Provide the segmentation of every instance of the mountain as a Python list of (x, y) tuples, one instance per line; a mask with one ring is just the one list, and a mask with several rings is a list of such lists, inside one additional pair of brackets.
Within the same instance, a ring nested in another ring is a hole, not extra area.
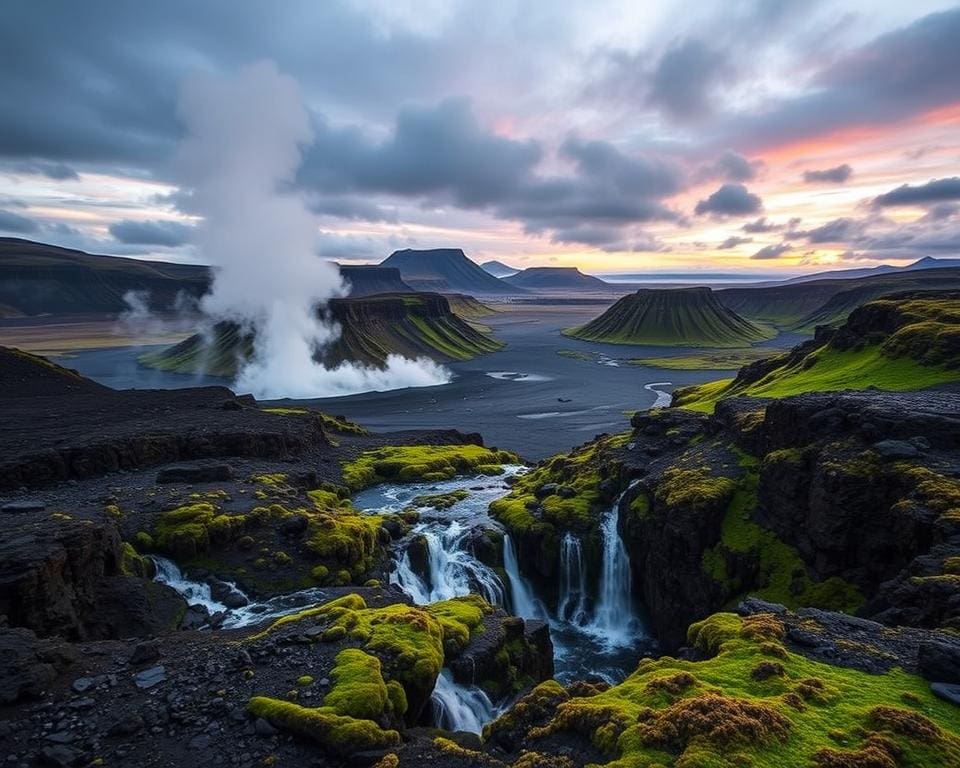
[[(199, 297), (209, 290), (210, 270), (206, 265), (182, 264), (94, 254), (18, 238), (2, 237), (0, 241), (0, 317), (30, 316), (48, 314), (121, 313), (129, 308), (123, 296), (131, 291), (148, 293), (148, 306), (155, 311), (168, 311), (176, 308), (179, 296)], [(351, 288), (350, 296), (359, 297), (382, 293), (404, 293), (412, 290), (401, 278), (398, 269), (380, 266), (352, 265), (337, 265)]]
[[(498, 350), (504, 345), (475, 328), (451, 311), (448, 299), (436, 294), (386, 294), (360, 298), (332, 299), (329, 304), (330, 315), (342, 328), (340, 339), (326, 351), (323, 361), (331, 366), (346, 360), (381, 366), (389, 354), (398, 354), (411, 358), (424, 355), (441, 362), (470, 359), (478, 355)], [(236, 325), (224, 322), (213, 327), (211, 342), (201, 334), (196, 334), (178, 344), (161, 351), (146, 353), (139, 361), (147, 367), (180, 373), (200, 373), (231, 378), (236, 374), (239, 361), (249, 356), (253, 349), (253, 337), (242, 333)]]
[(467, 257), (461, 249), (442, 249), (420, 250), (407, 249), (394, 252), (380, 266), (398, 268), (404, 281), (416, 290), (445, 293), (488, 294), (514, 294), (523, 291), (491, 275)]
[(804, 282), (761, 287), (726, 288), (717, 291), (717, 297), (724, 306), (747, 318), (772, 323), (791, 330), (812, 331), (817, 324), (840, 324), (852, 310), (866, 301), (894, 292), (954, 289), (960, 289), (960, 268), (943, 267), (931, 269), (901, 270), (863, 278), (841, 279), (823, 279)]
[(582, 273), (577, 267), (532, 267), (504, 279), (512, 285), (531, 290), (604, 290), (611, 287), (608, 283), (598, 278)]
[(112, 256), (101, 256), (17, 238), (0, 238), (0, 314), (8, 316), (83, 313), (118, 313), (128, 308), (123, 296), (130, 291), (148, 291), (150, 308), (157, 310), (173, 308), (179, 294), (199, 296), (208, 288), (208, 269), (202, 266), (148, 261)]
[(871, 267), (819, 272), (800, 276), (783, 281), (787, 284), (823, 279), (846, 279), (868, 277), (884, 274), (898, 273), (929, 269), (952, 268), (960, 267), (960, 259), (939, 259), (927, 256), (902, 267), (898, 267), (890, 265), (880, 265)]
[(350, 289), (349, 297), (361, 297), (383, 293), (406, 293), (413, 292), (410, 286), (403, 281), (398, 269), (374, 265), (345, 265), (339, 264), (340, 275), (349, 283)]
[(499, 261), (493, 260), (482, 263), (480, 267), (495, 277), (502, 278), (517, 274), (522, 270), (510, 266)]
[(674, 396), (674, 404), (689, 409), (711, 412), (718, 400), (736, 396), (769, 397), (778, 398), (815, 391), (824, 392), (873, 388), (891, 391), (914, 390), (960, 380), (960, 291), (902, 293), (869, 302), (853, 310), (839, 329), (821, 328), (813, 339), (795, 347), (786, 353), (742, 367), (734, 379), (721, 380), (678, 390)]
[(741, 347), (774, 336), (772, 332), (745, 319), (721, 305), (713, 291), (704, 287), (678, 289), (642, 289), (621, 299), (600, 316), (587, 324), (564, 332), (568, 336), (589, 341), (622, 344), (709, 347)]

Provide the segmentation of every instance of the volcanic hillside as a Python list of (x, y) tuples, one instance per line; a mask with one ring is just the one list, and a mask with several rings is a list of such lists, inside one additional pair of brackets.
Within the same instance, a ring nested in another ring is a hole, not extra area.
[(960, 292), (946, 291), (897, 294), (867, 303), (851, 312), (845, 323), (837, 329), (821, 328), (813, 339), (795, 347), (786, 353), (742, 367), (736, 377), (678, 390), (674, 396), (674, 405), (710, 412), (718, 400), (736, 396), (769, 397), (779, 398), (814, 391), (824, 392), (872, 388), (893, 391), (916, 390), (960, 381)]
[[(381, 366), (389, 354), (399, 354), (409, 358), (426, 356), (440, 362), (471, 359), (477, 355), (498, 350), (504, 345), (480, 331), (452, 312), (447, 298), (434, 294), (386, 294), (369, 297), (332, 300), (329, 304), (330, 317), (342, 328), (340, 339), (326, 351), (323, 362), (331, 366), (346, 360)], [(148, 367), (180, 373), (203, 374), (232, 378), (238, 370), (238, 363), (253, 354), (253, 338), (231, 323), (219, 323), (213, 328), (210, 338), (197, 334), (168, 349), (143, 355), (139, 361)]]
[(178, 294), (200, 295), (207, 290), (209, 278), (207, 267), (201, 266), (146, 261), (112, 256), (102, 256), (16, 238), (0, 238), (0, 316), (88, 313), (117, 313), (129, 308), (123, 298), (128, 291), (149, 291), (151, 309), (170, 309), (174, 304)]
[(722, 305), (747, 318), (768, 322), (793, 330), (812, 331), (816, 325), (842, 323), (850, 312), (865, 302), (893, 292), (960, 289), (960, 267), (937, 267), (922, 269), (912, 269), (864, 277), (829, 278), (771, 286), (718, 289), (716, 296)]
[(540, 290), (574, 290), (587, 291), (606, 290), (611, 288), (610, 284), (596, 277), (584, 274), (577, 267), (532, 267), (505, 278), (505, 282), (518, 287), (535, 291)]
[(461, 249), (444, 249), (418, 250), (407, 249), (394, 252), (380, 266), (399, 268), (403, 281), (417, 290), (445, 293), (486, 294), (514, 294), (523, 291), (490, 274), (468, 258)]
[[(0, 238), (0, 317), (101, 313), (117, 314), (130, 308), (124, 298), (129, 291), (144, 292), (151, 310), (166, 311), (176, 308), (178, 296), (199, 297), (209, 290), (210, 272), (207, 266), (142, 260), (113, 256), (98, 255), (17, 238)], [(350, 286), (350, 296), (359, 297), (380, 293), (412, 292), (411, 287), (402, 281), (399, 270), (377, 266), (337, 266)]]
[(586, 325), (564, 331), (566, 335), (587, 341), (620, 344), (710, 347), (742, 347), (772, 337), (772, 332), (745, 319), (720, 304), (715, 295), (709, 288), (698, 287), (681, 289), (642, 289), (621, 299), (600, 316)]

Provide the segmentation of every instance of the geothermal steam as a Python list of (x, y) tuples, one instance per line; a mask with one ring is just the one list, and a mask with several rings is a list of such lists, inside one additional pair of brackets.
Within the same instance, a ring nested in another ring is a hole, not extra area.
[(203, 218), (196, 231), (196, 244), (213, 267), (213, 286), (200, 305), (209, 318), (233, 321), (255, 332), (254, 357), (239, 372), (235, 388), (262, 398), (334, 396), (366, 391), (441, 384), (449, 380), (448, 372), (427, 358), (411, 360), (392, 354), (383, 369), (345, 363), (329, 370), (316, 362), (313, 356), (339, 337), (339, 328), (323, 319), (320, 312), (329, 299), (347, 294), (336, 266), (316, 256), (317, 222), (291, 187), (305, 147), (314, 139), (309, 118), (297, 83), (266, 61), (244, 68), (235, 78), (198, 77), (185, 83), (177, 109), (187, 132), (177, 154), (176, 169), (191, 212)]

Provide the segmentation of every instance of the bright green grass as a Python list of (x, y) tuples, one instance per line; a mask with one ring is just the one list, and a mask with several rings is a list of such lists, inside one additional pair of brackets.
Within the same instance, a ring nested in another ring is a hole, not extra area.
[(824, 347), (806, 356), (805, 362), (813, 357), (815, 361), (809, 368), (799, 366), (778, 368), (756, 383), (739, 387), (732, 386), (732, 380), (721, 380), (682, 390), (677, 397), (676, 404), (687, 409), (711, 413), (717, 401), (726, 397), (742, 395), (746, 396), (779, 398), (814, 391), (836, 391), (872, 388), (891, 391), (911, 391), (960, 380), (960, 370), (952, 370), (939, 366), (924, 366), (909, 358), (890, 358), (883, 355), (877, 346), (859, 350), (838, 351)]

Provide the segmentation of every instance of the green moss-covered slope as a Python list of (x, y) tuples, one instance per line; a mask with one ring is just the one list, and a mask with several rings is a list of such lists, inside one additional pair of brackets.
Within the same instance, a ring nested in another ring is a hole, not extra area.
[(344, 464), (342, 468), (344, 481), (353, 492), (382, 482), (395, 482), (434, 481), (450, 479), (458, 474), (473, 472), (493, 475), (502, 473), (503, 464), (522, 464), (518, 456), (508, 451), (491, 449), (475, 445), (448, 445), (389, 446), (365, 452), (358, 457)]
[[(359, 298), (335, 299), (329, 303), (330, 317), (341, 326), (341, 337), (325, 353), (324, 362), (333, 365), (346, 360), (381, 366), (391, 353), (409, 357), (426, 356), (438, 361), (466, 360), (502, 348), (502, 344), (474, 327), (452, 311), (447, 298), (434, 294), (384, 294)], [(197, 334), (170, 348), (141, 356), (140, 362), (148, 367), (181, 373), (202, 373), (230, 378), (235, 376), (240, 363), (253, 353), (253, 336), (231, 323), (221, 323), (213, 328), (208, 337)]]
[(852, 313), (845, 324), (834, 332), (827, 332), (785, 354), (744, 367), (735, 378), (682, 389), (675, 394), (674, 404), (689, 409), (710, 412), (719, 399), (740, 395), (777, 398), (814, 391), (833, 391), (874, 388), (892, 391), (909, 391), (960, 380), (960, 293), (905, 294), (870, 302)]
[(606, 343), (667, 346), (724, 347), (742, 347), (775, 336), (774, 332), (741, 317), (721, 304), (709, 288), (687, 288), (683, 289), (643, 289), (621, 299), (603, 314), (586, 325), (564, 331), (566, 335), (583, 340)]
[[(714, 657), (696, 663), (667, 657), (643, 661), (623, 683), (598, 692), (575, 688), (564, 690), (545, 682), (531, 694), (549, 714), (527, 732), (525, 746), (533, 750), (564, 734), (585, 738), (604, 755), (603, 764), (617, 768), (731, 768), (750, 765), (759, 768), (943, 768), (960, 764), (960, 738), (956, 706), (935, 698), (925, 680), (896, 668), (879, 675), (817, 662), (788, 650), (783, 643), (785, 627), (773, 614), (758, 614), (744, 618), (731, 614), (717, 614), (690, 627), (689, 644)], [(487, 729), (494, 736), (502, 726), (497, 721)], [(522, 699), (518, 706), (534, 707), (537, 703)]]

